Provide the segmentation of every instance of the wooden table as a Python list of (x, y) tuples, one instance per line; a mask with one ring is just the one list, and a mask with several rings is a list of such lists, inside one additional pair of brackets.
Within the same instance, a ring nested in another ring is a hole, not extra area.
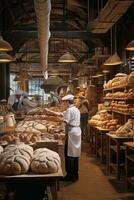
[(96, 131), (95, 127), (89, 124), (89, 141), (91, 153), (96, 154)]
[(105, 160), (106, 154), (106, 134), (109, 130), (101, 128), (96, 126), (91, 126), (89, 123), (90, 129), (90, 135), (89, 139), (91, 151), (93, 153), (98, 157), (100, 157), (102, 162)]
[(96, 153), (97, 153), (96, 155), (100, 157), (100, 158), (103, 163), (106, 159), (106, 133), (110, 131), (108, 129), (104, 129), (99, 127), (96, 127)]
[[(32, 184), (34, 183), (38, 184), (42, 186), (49, 186), (51, 190), (52, 198), (53, 200), (57, 200), (57, 183), (59, 179), (63, 177), (63, 174), (62, 169), (59, 169), (59, 171), (57, 173), (47, 174), (38, 175), (34, 174), (15, 175), (11, 176), (0, 175), (0, 182), (2, 182), (6, 184), (12, 184), (10, 185), (15, 184), (17, 185), (22, 184), (29, 183), (29, 187), (32, 182)], [(23, 189), (22, 190), (23, 192)]]
[[(108, 153), (107, 157), (108, 169), (110, 173), (111, 173), (113, 169), (116, 173), (118, 181), (120, 178), (121, 167), (123, 163), (123, 166), (125, 166), (125, 148), (123, 144), (125, 142), (132, 141), (132, 138), (130, 137), (119, 137), (114, 134), (107, 133), (108, 138), (107, 142), (108, 142), (107, 146), (108, 150), (107, 148), (107, 155)], [(114, 152), (115, 158), (115, 162), (114, 164), (112, 156)], [(122, 162), (123, 161), (122, 163), (121, 161), (121, 156), (123, 156)]]
[(131, 186), (130, 185), (134, 186), (134, 142), (125, 142), (124, 144), (126, 148), (125, 151), (125, 178), (127, 187)]

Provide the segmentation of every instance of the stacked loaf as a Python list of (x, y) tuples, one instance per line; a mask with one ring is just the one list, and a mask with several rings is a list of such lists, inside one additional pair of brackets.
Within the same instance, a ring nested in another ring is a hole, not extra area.
[(117, 123), (119, 123), (117, 119), (112, 119), (112, 115), (108, 114), (106, 110), (102, 110), (104, 111), (100, 111), (95, 115), (90, 119), (92, 120), (89, 120), (89, 124), (93, 126), (95, 126), (99, 128), (111, 130), (117, 130), (115, 129), (119, 128), (120, 125)]
[(111, 98), (134, 98), (134, 89), (130, 89), (127, 91), (128, 90), (124, 90), (124, 92), (119, 91), (114, 93), (110, 93), (110, 92), (106, 94), (105, 98), (106, 97)]
[(133, 113), (134, 111), (134, 105), (132, 104), (126, 104), (126, 102), (122, 101), (112, 101), (111, 104), (110, 109), (114, 110), (112, 111), (117, 111), (128, 114), (131, 113)]
[(128, 75), (127, 74), (120, 73), (116, 74), (116, 76), (111, 80), (110, 80), (105, 84), (104, 85), (104, 89), (108, 89), (118, 87), (125, 85), (129, 84), (128, 83)]
[(109, 89), (119, 87), (130, 85), (130, 86), (134, 85), (134, 72), (131, 72), (130, 75), (124, 74), (125, 73), (120, 73), (116, 74), (116, 76), (111, 80), (110, 80), (105, 84), (104, 85), (104, 89)]
[(134, 134), (134, 119), (128, 119), (128, 121), (126, 123), (116, 130), (116, 132), (115, 132), (117, 136), (121, 136), (122, 137), (127, 136), (128, 138), (128, 136), (132, 137)]

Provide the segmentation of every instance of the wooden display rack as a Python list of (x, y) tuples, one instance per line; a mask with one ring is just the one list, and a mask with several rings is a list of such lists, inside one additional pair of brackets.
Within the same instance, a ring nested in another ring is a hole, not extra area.
[[(119, 137), (114, 134), (111, 134), (107, 133), (107, 154), (107, 168), (110, 173), (113, 171), (115, 171), (117, 176), (117, 179), (120, 179), (121, 173), (121, 169), (123, 165), (123, 171), (125, 168), (124, 169), (125, 163), (125, 148), (123, 145), (124, 142), (132, 141), (132, 137)], [(126, 123), (129, 118), (131, 118), (131, 113), (127, 112), (126, 114), (126, 112), (110, 109), (108, 109), (108, 112), (111, 112), (113, 117), (114, 118), (118, 118), (118, 119), (121, 123), (122, 124)], [(107, 89), (104, 89), (104, 92), (110, 91), (113, 93), (116, 91), (120, 91), (133, 87), (132, 85), (122, 85), (124, 86), (115, 87)], [(116, 98), (112, 97), (110, 98), (104, 97), (104, 100), (110, 100), (110, 101), (114, 100), (118, 101), (119, 100), (127, 102), (130, 101), (132, 104), (134, 99), (134, 98)], [(112, 159), (113, 155), (115, 156), (115, 161), (114, 163)], [(123, 157), (122, 162), (121, 160), (121, 156)]]
[(95, 154), (97, 158), (98, 156), (101, 160), (101, 162), (104, 162), (106, 159), (106, 133), (110, 131), (106, 129), (105, 129), (95, 126), (91, 126), (89, 122), (89, 132), (90, 132), (89, 136), (89, 140), (91, 152)]
[(129, 187), (131, 184), (134, 188), (134, 142), (125, 142), (124, 144), (126, 148), (125, 151), (126, 152), (125, 155), (125, 162), (126, 160), (125, 165), (125, 178), (127, 187)]

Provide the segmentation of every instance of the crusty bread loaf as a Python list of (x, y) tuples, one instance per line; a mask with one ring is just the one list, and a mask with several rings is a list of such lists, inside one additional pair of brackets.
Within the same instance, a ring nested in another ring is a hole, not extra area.
[(0, 154), (3, 152), (3, 148), (4, 147), (0, 146)]
[(128, 83), (130, 84), (134, 84), (134, 72), (131, 72), (128, 78)]
[(59, 153), (57, 153), (46, 148), (40, 148), (36, 150), (35, 149), (34, 154), (33, 159), (32, 159), (30, 167), (31, 167), (32, 172), (37, 173), (43, 174), (50, 173), (54, 173), (58, 171), (61, 164), (60, 158), (58, 154)]
[(0, 156), (0, 174), (11, 175), (15, 175), (24, 174), (28, 172), (30, 164), (31, 159), (33, 155), (33, 148), (28, 145), (23, 144), (25, 143), (20, 143), (17, 145), (9, 145), (5, 148), (3, 152)]

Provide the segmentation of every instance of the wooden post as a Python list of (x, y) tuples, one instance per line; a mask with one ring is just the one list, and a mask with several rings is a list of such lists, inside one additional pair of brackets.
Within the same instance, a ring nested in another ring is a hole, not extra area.
[(2, 63), (0, 63), (0, 100), (4, 99), (8, 99), (9, 96), (10, 82), (9, 83), (10, 79), (9, 66), (9, 65)]

